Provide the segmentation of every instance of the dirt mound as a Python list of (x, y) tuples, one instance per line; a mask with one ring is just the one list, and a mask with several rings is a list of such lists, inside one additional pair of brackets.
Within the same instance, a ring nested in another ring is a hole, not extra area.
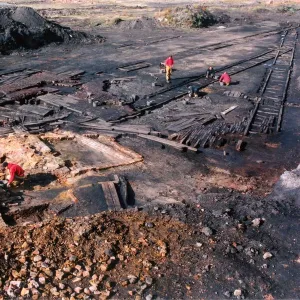
[(90, 36), (86, 33), (73, 31), (69, 28), (61, 26), (52, 22), (48, 21), (39, 15), (34, 9), (27, 7), (2, 7), (0, 10), (0, 52), (3, 54), (9, 51), (22, 48), (29, 49), (35, 49), (53, 42), (59, 43), (66, 42), (87, 42), (96, 41), (100, 42), (104, 40), (99, 36)]
[[(105, 213), (92, 216), (70, 219), (58, 218), (26, 226), (0, 227), (0, 260), (1, 296), (15, 298), (21, 296), (34, 299), (43, 298), (54, 299), (58, 297), (100, 299), (126, 299), (130, 296), (140, 299), (160, 298), (167, 299), (197, 299), (201, 298), (216, 299), (232, 298), (234, 293), (251, 299), (262, 299), (271, 294), (267, 299), (282, 298), (298, 298), (299, 292), (295, 289), (298, 276), (297, 266), (292, 262), (297, 259), (296, 245), (293, 239), (298, 232), (298, 226), (291, 228), (289, 236), (285, 235), (291, 220), (299, 217), (294, 209), (287, 211), (282, 207), (278, 207), (260, 199), (255, 199), (248, 205), (250, 199), (245, 196), (236, 195), (229, 191), (222, 193), (211, 193), (197, 196), (198, 205), (185, 204), (148, 207), (146, 212), (127, 211), (114, 213)], [(281, 272), (285, 274), (284, 281)]]
[(218, 21), (214, 15), (208, 11), (205, 7), (201, 7), (197, 6), (188, 5), (184, 7), (169, 8), (160, 13), (159, 20), (164, 24), (169, 26), (184, 27), (196, 28), (207, 27), (216, 24)]
[(232, 18), (228, 15), (222, 12), (218, 13), (215, 13), (214, 11), (214, 15), (216, 20), (218, 24), (226, 24), (230, 23), (231, 19)]
[(151, 30), (160, 27), (160, 25), (158, 21), (154, 18), (142, 17), (135, 20), (125, 21), (119, 20), (115, 26), (119, 28), (124, 30), (127, 29), (135, 29), (139, 30), (146, 29)]

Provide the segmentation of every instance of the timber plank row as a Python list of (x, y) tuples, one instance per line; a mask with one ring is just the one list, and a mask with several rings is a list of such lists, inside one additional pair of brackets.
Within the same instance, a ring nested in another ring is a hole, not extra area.
[(284, 47), (292, 47), (291, 51), (287, 52), (280, 56), (276, 55), (271, 67), (267, 71), (262, 87), (260, 91), (260, 96), (243, 135), (251, 134), (270, 133), (280, 131), (281, 124), (284, 105), (288, 88), (293, 65), (294, 54), (296, 45), (298, 40), (298, 33), (296, 29), (290, 32), (285, 32), (282, 38), (278, 52), (279, 53), (280, 49)]

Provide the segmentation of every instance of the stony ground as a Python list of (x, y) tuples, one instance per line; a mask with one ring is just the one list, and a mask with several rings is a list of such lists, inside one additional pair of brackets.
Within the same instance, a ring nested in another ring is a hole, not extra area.
[[(66, 297), (72, 299), (105, 299), (110, 298), (117, 299), (132, 298), (136, 299), (231, 298), (260, 298), (271, 299), (296, 298), (300, 295), (296, 285), (299, 274), (299, 246), (296, 241), (299, 215), (291, 203), (280, 204), (257, 198), (255, 202), (248, 197), (227, 191), (198, 195), (198, 204), (165, 205), (145, 208), (144, 211), (131, 211), (116, 213), (108, 213), (80, 218), (71, 219), (57, 218), (27, 226), (4, 228), (0, 231), (2, 252), (0, 257), (1, 265), (0, 271), (2, 290), (2, 296), (16, 297), (20, 296), (36, 299), (40, 297)], [(281, 236), (288, 231), (289, 235), (282, 240)], [(291, 220), (296, 223), (291, 226)]]

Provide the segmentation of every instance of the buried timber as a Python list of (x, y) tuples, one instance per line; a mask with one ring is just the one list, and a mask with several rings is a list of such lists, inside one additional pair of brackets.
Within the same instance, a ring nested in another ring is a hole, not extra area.
[[(0, 142), (2, 166), (0, 188), (0, 297), (40, 299), (46, 298), (83, 299), (225, 299), (262, 298), (266, 299), (299, 298), (300, 248), (297, 242), (299, 229), (299, 101), (296, 96), (299, 89), (299, 31), (297, 7), (277, 7), (252, 10), (245, 2), (245, 8), (238, 6), (239, 15), (225, 3), (222, 7), (175, 6), (149, 3), (141, 6), (119, 6), (112, 12), (110, 6), (97, 0), (97, 4), (80, 3), (73, 9), (71, 1), (58, 5), (56, 1), (44, 7), (41, 3), (32, 3), (38, 9), (10, 6), (1, 7), (1, 50), (4, 55), (0, 59)], [(288, 19), (289, 23), (277, 23), (280, 18)], [(70, 24), (81, 31), (69, 29)]]

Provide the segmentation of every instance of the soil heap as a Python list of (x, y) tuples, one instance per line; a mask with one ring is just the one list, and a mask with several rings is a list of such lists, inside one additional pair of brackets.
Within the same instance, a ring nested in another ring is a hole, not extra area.
[(179, 7), (169, 8), (161, 12), (159, 19), (163, 24), (178, 27), (200, 28), (205, 27), (211, 26), (218, 23), (218, 19), (210, 12), (204, 7), (188, 5), (184, 7)]
[(53, 22), (48, 21), (38, 14), (34, 9), (27, 7), (0, 7), (0, 51), (3, 55), (9, 51), (22, 48), (29, 49), (35, 49), (53, 42), (59, 43), (66, 42), (68, 43), (73, 42), (88, 42), (95, 41), (102, 42), (103, 38), (99, 36), (92, 36), (82, 32), (73, 31), (69, 28), (61, 26)]
[(152, 30), (161, 27), (158, 21), (154, 18), (144, 17), (140, 17), (142, 18), (137, 18), (139, 19), (125, 21), (117, 19), (115, 23), (116, 28), (117, 27), (124, 30), (130, 29), (134, 29), (139, 30), (145, 29)]

